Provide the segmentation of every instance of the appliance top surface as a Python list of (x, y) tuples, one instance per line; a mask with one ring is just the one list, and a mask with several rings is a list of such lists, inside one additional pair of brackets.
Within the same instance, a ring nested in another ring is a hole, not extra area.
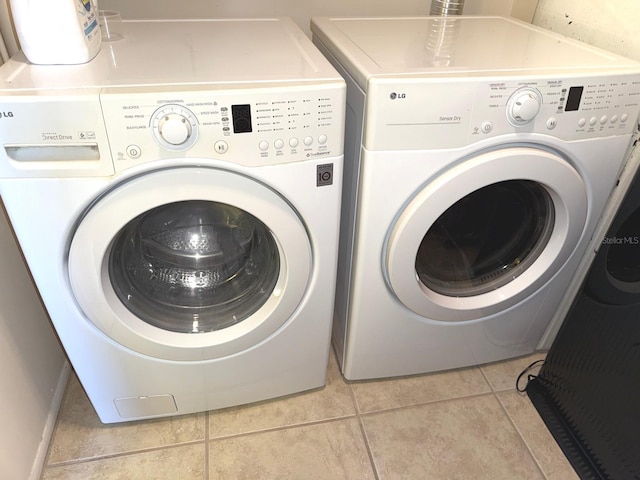
[(267, 19), (235, 19), (164, 21), (123, 21), (124, 39), (112, 42), (103, 42), (100, 53), (91, 61), (82, 65), (32, 65), (21, 52), (0, 68), (0, 92), (9, 93), (16, 90), (43, 89), (48, 90), (111, 87), (245, 83), (308, 82), (340, 79), (337, 73), (317, 50), (306, 36), (290, 19), (284, 17)]
[(459, 16), (461, 17), (343, 18), (315, 17), (312, 21), (312, 34), (323, 43), (354, 76), (364, 78), (379, 75), (461, 76), (490, 76), (565, 74), (574, 72), (582, 75), (607, 70), (640, 72), (640, 64), (511, 18), (480, 16)]

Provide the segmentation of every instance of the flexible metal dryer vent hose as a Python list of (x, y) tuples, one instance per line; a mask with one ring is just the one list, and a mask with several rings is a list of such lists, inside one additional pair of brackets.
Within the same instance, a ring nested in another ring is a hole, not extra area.
[(463, 10), (464, 4), (464, 0), (432, 0), (430, 12), (430, 15), (441, 16), (461, 15)]

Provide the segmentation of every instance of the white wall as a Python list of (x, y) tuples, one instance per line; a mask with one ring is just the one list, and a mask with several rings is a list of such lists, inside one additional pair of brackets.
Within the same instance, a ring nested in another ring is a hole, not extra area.
[[(374, 16), (397, 15), (429, 15), (431, 0), (243, 0), (135, 0), (98, 0), (100, 9), (111, 9), (120, 11), (123, 17), (132, 19), (149, 18), (221, 18), (290, 16), (302, 30), (309, 34), (309, 24), (311, 16)], [(509, 15), (530, 22), (538, 0), (465, 0), (464, 14)]]
[[(2, 33), (3, 39), (11, 55), (15, 54), (18, 49), (17, 40), (12, 28), (12, 24), (8, 7), (8, 0), (0, 0), (0, 32)], [(2, 63), (0, 60), (0, 66)]]
[(533, 20), (534, 24), (621, 55), (640, 61), (640, 0), (539, 0), (538, 7)]
[(22, 480), (39, 478), (39, 472), (53, 427), (59, 399), (66, 376), (66, 360), (26, 269), (5, 216), (3, 207), (0, 203), (0, 434), (0, 478)]

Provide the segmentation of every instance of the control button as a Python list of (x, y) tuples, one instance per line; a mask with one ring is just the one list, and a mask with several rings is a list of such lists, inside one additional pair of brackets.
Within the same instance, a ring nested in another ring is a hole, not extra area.
[(483, 133), (489, 133), (492, 131), (493, 127), (493, 126), (492, 122), (488, 121), (484, 121), (481, 125), (481, 129)]
[(139, 158), (141, 155), (141, 149), (139, 146), (135, 145), (131, 145), (127, 146), (126, 151), (127, 154), (130, 158), (135, 159)]
[(289, 144), (291, 148), (295, 148), (299, 145), (299, 141), (298, 138), (294, 137), (289, 140)]
[(589, 121), (589, 123), (592, 127), (593, 126), (598, 122), (598, 119), (595, 117), (591, 117)]
[(613, 115), (610, 120), (612, 124), (618, 123), (617, 122), (618, 120), (618, 116), (617, 115)]
[(581, 118), (578, 122), (578, 126), (580, 127), (584, 127), (586, 125), (587, 121), (585, 118)]
[(548, 130), (552, 130), (556, 128), (557, 124), (557, 119), (554, 117), (552, 117), (548, 119), (546, 123), (546, 126)]
[(269, 143), (268, 142), (263, 140), (264, 141), (259, 142), (259, 149), (262, 151), (267, 151), (269, 147)]
[(318, 138), (318, 140), (319, 144), (323, 145), (326, 144), (327, 140), (327, 136), (325, 134), (321, 134)]
[(600, 118), (600, 124), (603, 125), (607, 123), (608, 119), (609, 118), (605, 115)]
[(214, 147), (215, 151), (219, 154), (223, 154), (227, 152), (229, 147), (228, 146), (227, 142), (223, 141), (219, 141), (215, 142)]
[(313, 139), (311, 136), (306, 136), (303, 141), (306, 146), (310, 146), (312, 145), (314, 140)]
[(276, 139), (274, 142), (274, 147), (279, 150), (281, 150), (284, 146), (284, 141), (281, 139)]
[(628, 118), (628, 113), (627, 115), (626, 113), (622, 115), (620, 120), (622, 121), (620, 122), (625, 122), (627, 121), (629, 117)]

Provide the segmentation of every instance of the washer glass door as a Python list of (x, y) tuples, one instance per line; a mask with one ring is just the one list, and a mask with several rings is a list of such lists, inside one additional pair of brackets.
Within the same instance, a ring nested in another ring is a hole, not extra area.
[(116, 185), (93, 204), (81, 219), (70, 243), (68, 263), (69, 280), (77, 303), (91, 323), (120, 345), (146, 355), (169, 360), (198, 361), (236, 354), (263, 341), (292, 319), (307, 291), (313, 266), (312, 250), (307, 230), (298, 213), (286, 199), (263, 183), (234, 172), (213, 168), (183, 167), (148, 172)]
[(189, 333), (215, 331), (243, 321), (257, 311), (267, 300), (272, 293), (279, 275), (280, 265), (277, 244), (267, 226), (251, 214), (238, 208), (219, 202), (192, 200), (163, 205), (137, 216), (122, 229), (114, 241), (109, 260), (109, 275), (113, 289), (122, 303), (135, 315), (154, 326), (171, 331)]
[(383, 262), (389, 287), (401, 303), (424, 318), (441, 321), (466, 321), (486, 317), (510, 307), (530, 295), (553, 276), (574, 251), (584, 230), (587, 216), (587, 191), (579, 174), (561, 154), (535, 147), (515, 146), (480, 153), (461, 161), (422, 186), (404, 207), (388, 234)]

